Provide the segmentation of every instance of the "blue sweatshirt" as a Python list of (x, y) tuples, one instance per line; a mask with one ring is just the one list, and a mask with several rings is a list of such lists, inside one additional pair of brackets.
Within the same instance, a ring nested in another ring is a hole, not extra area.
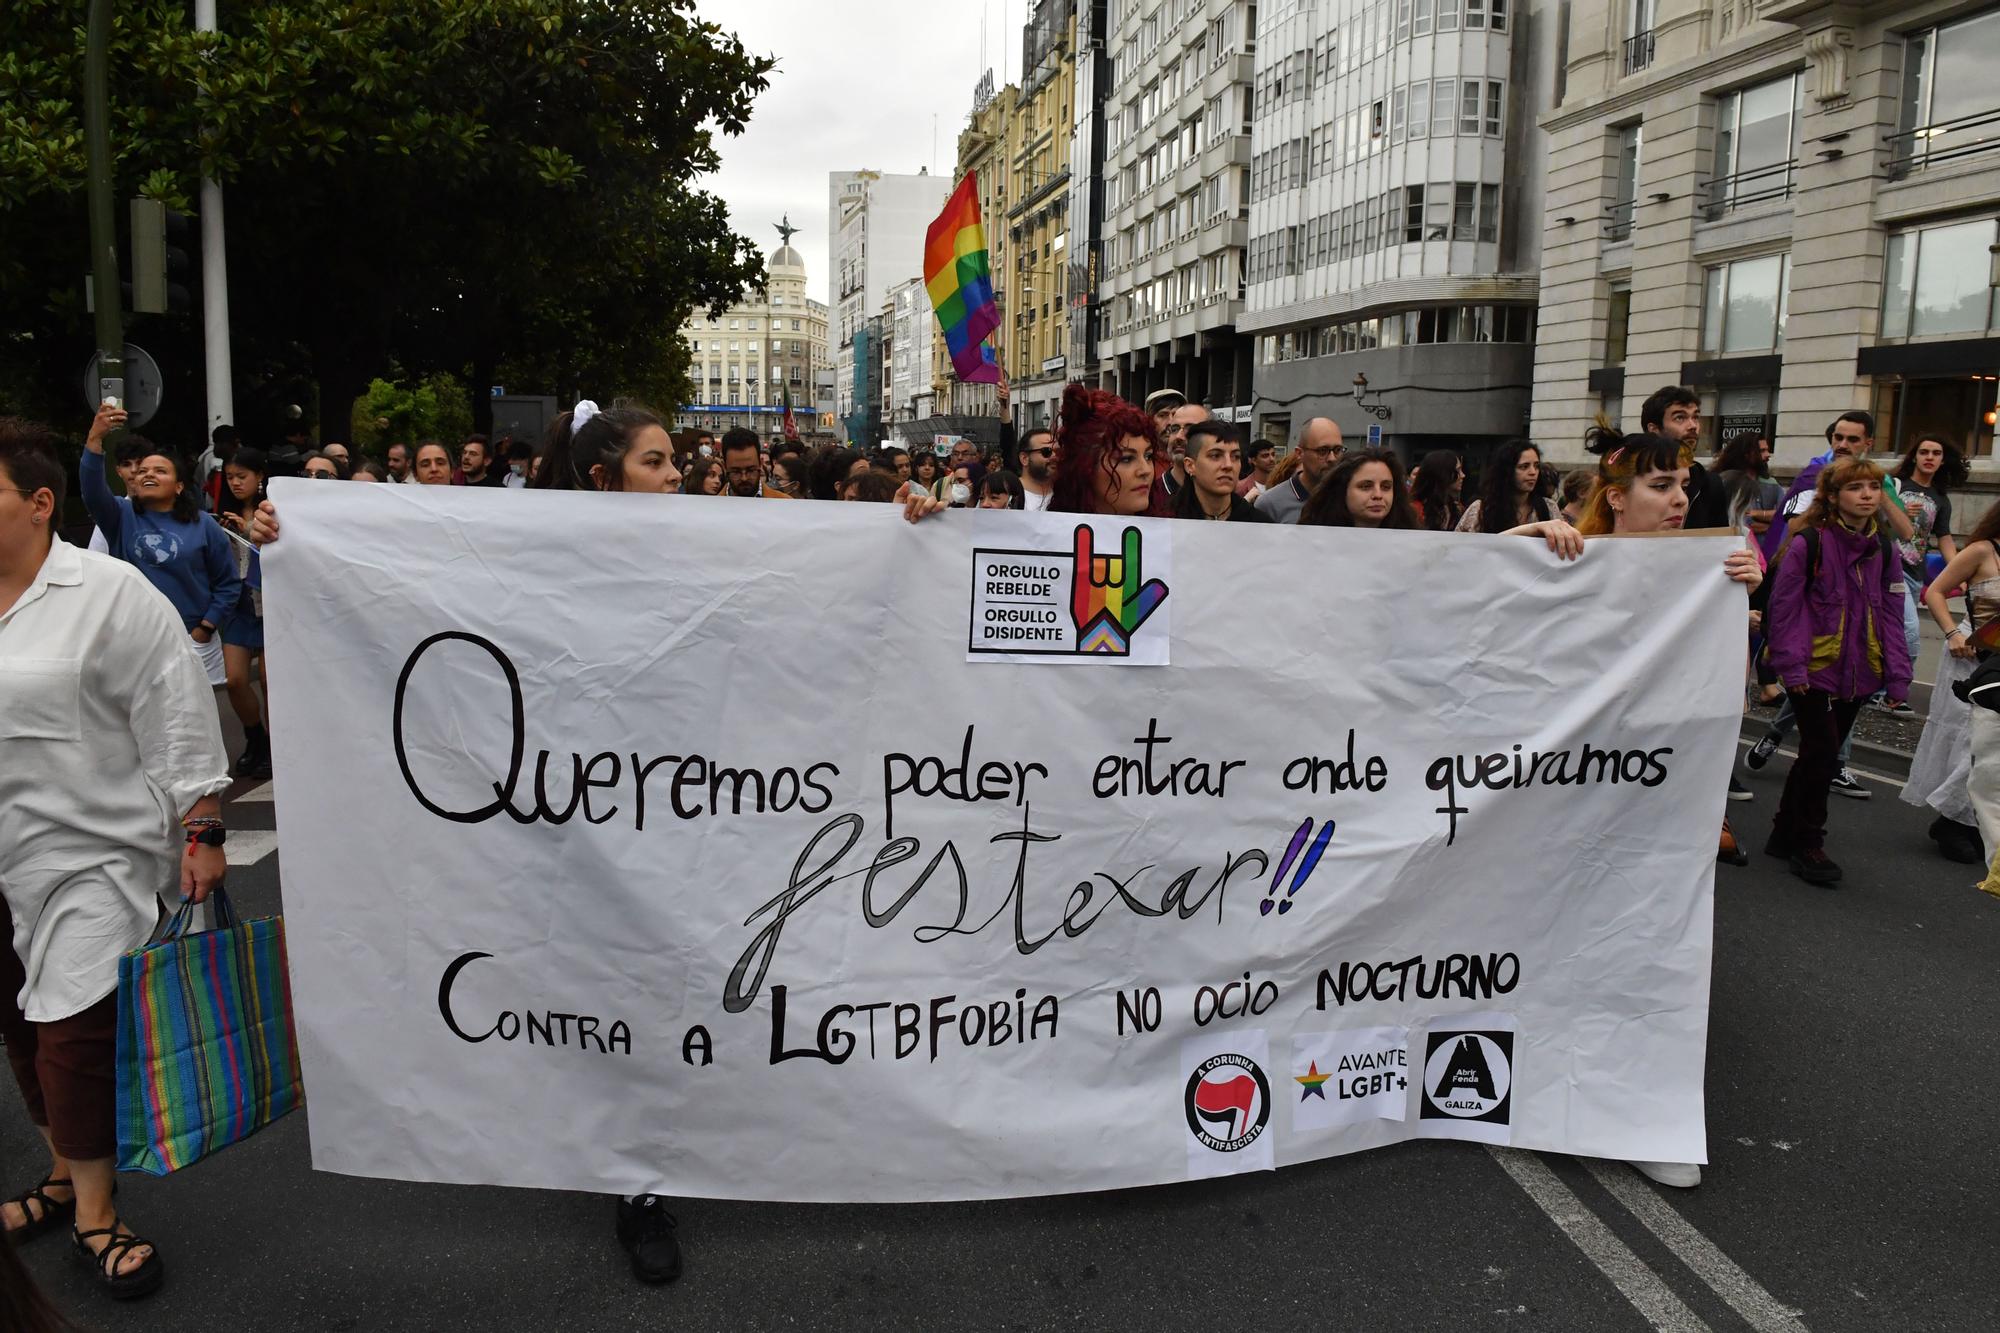
[(155, 512), (137, 508), (130, 499), (114, 495), (107, 484), (104, 454), (86, 450), (80, 465), (81, 490), (88, 513), (105, 535), (112, 553), (137, 567), (171, 601), (190, 631), (204, 620), (220, 630), (237, 607), (243, 589), (227, 535), (212, 516), (199, 512), (191, 523), (178, 520), (169, 512)]

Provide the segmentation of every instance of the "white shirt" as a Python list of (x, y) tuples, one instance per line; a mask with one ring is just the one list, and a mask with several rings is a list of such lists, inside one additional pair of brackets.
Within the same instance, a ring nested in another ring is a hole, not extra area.
[(1023, 491), (1024, 504), (1023, 511), (1033, 512), (1046, 510), (1052, 498), (1052, 492), (1040, 494), (1024, 486)]
[(159, 893), (176, 886), (182, 846), (178, 820), (199, 798), (225, 790), (230, 780), (212, 689), (177, 612), (134, 566), (113, 557), (86, 553), (58, 538), (34, 580), (0, 620), (0, 885), (13, 919), (13, 945), (28, 978), (18, 1003), (31, 1022), (53, 1022), (81, 1012), (115, 990), (119, 956), (145, 942), (156, 925)]

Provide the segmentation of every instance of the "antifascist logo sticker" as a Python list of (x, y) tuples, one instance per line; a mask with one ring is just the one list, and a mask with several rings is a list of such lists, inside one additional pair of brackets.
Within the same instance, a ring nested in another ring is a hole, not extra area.
[(1189, 1131), (1206, 1147), (1216, 1152), (1235, 1153), (1255, 1143), (1264, 1133), (1270, 1114), (1270, 1088), (1265, 1074), (1256, 1062), (1244, 1055), (1223, 1052), (1200, 1063), (1187, 1081), (1183, 1098)]

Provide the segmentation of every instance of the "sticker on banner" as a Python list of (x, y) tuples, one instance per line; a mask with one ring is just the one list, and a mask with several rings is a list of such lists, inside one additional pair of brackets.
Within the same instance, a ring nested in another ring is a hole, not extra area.
[(1263, 1029), (1211, 1034), (1185, 1039), (1181, 1045), (1182, 1093), (1179, 1110), (1187, 1129), (1188, 1172), (1191, 1177), (1216, 1176), (1274, 1168), (1271, 1120), (1273, 1089), (1266, 1071), (1269, 1065), (1267, 1037)]
[(1088, 522), (1077, 523), (1068, 550), (982, 548), (974, 549), (968, 632), (968, 661), (1087, 662), (1148, 666), (1168, 665), (1170, 546), (1163, 524), (1147, 534), (1135, 525), (1099, 532)]
[(1511, 1143), (1515, 1034), (1512, 1016), (1495, 1014), (1469, 1014), (1433, 1020), (1424, 1036), (1419, 1133), (1428, 1137), (1460, 1138), (1501, 1145)]
[(1373, 1027), (1340, 1031), (1300, 1033), (1294, 1037), (1292, 1049), (1292, 1121), (1294, 1132), (1302, 1133), (1337, 1128), (1376, 1119), (1405, 1120), (1408, 1106), (1408, 1034), (1403, 1027)]

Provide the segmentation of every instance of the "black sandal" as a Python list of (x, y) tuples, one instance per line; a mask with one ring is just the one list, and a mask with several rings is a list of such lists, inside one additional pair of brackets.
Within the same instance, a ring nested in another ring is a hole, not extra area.
[[(19, 1206), (25, 1220), (23, 1227), (0, 1232), (10, 1242), (21, 1243), (68, 1221), (75, 1212), (74, 1185), (68, 1180), (57, 1180), (51, 1176), (17, 1196), (4, 1201)], [(52, 1186), (71, 1188), (72, 1198), (65, 1202), (54, 1201), (45, 1191)], [(31, 1202), (41, 1210), (38, 1217), (29, 1207)]]
[[(123, 1255), (133, 1249), (152, 1244), (123, 1227), (122, 1220), (115, 1219), (111, 1227), (86, 1231), (73, 1231), (73, 1240), (79, 1254), (93, 1266), (100, 1282), (114, 1299), (126, 1300), (146, 1296), (158, 1289), (164, 1279), (164, 1265), (156, 1248), (138, 1268), (126, 1273), (117, 1272), (116, 1267)], [(87, 1243), (91, 1238), (111, 1237), (102, 1251), (94, 1251)]]

